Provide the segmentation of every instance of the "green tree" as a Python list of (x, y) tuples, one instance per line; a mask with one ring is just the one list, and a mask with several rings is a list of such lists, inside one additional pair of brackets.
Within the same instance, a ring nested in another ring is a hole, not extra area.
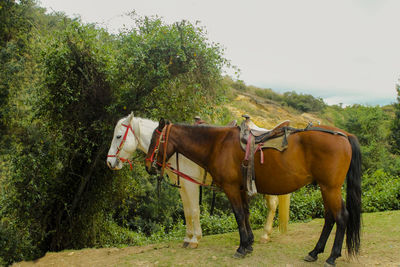
[(23, 72), (26, 62), (24, 55), (27, 54), (27, 48), (30, 37), (30, 33), (32, 29), (29, 19), (34, 4), (33, 1), (20, 1), (20, 3), (10, 0), (0, 1), (0, 134), (1, 138), (4, 138), (9, 123), (10, 111), (10, 107), (8, 106), (10, 91), (12, 87), (19, 87), (21, 84), (21, 75)]
[(311, 95), (307, 94), (298, 94), (294, 91), (290, 92), (285, 92), (283, 95), (283, 102), (290, 106), (303, 112), (318, 112), (323, 110), (326, 106), (322, 98), (316, 98)]
[(342, 113), (343, 117), (335, 121), (336, 125), (357, 136), (360, 142), (363, 156), (363, 169), (366, 170), (374, 171), (380, 168), (389, 168), (392, 161), (389, 151), (389, 145), (388, 140), (390, 120), (389, 116), (378, 106), (373, 107), (360, 105), (353, 105), (343, 109)]
[(119, 111), (123, 108), (133, 111), (137, 114), (155, 119), (164, 116), (177, 121), (191, 120), (194, 114), (201, 113), (208, 115), (213, 115), (213, 105), (221, 102), (223, 93), (221, 85), (221, 75), (222, 67), (228, 63), (222, 56), (222, 49), (216, 44), (210, 44), (205, 35), (205, 30), (186, 21), (175, 23), (170, 25), (166, 24), (158, 17), (150, 17), (139, 18), (135, 17), (136, 26), (125, 34), (119, 36), (120, 43), (118, 51), (117, 68), (115, 77), (119, 88), (118, 95)]
[(390, 136), (391, 142), (391, 148), (392, 152), (396, 154), (400, 154), (400, 86), (399, 82), (396, 86), (397, 96), (397, 103), (394, 104), (395, 110), (395, 116), (391, 126), (391, 132)]

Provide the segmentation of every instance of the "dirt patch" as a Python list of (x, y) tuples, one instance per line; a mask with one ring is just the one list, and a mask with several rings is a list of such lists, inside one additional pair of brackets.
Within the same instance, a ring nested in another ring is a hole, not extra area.
[(14, 264), (13, 266), (55, 266), (59, 267), (82, 266), (111, 266), (118, 262), (118, 259), (131, 255), (136, 254), (143, 253), (156, 247), (156, 245), (149, 245), (151, 246), (136, 247), (114, 248), (89, 249), (65, 251), (56, 253), (54, 252), (49, 252), (43, 257), (37, 260), (30, 262), (23, 262)]

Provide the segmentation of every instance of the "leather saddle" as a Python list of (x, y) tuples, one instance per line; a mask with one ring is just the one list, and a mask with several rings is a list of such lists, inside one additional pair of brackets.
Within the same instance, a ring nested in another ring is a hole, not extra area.
[(240, 142), (243, 149), (245, 150), (245, 146), (246, 146), (249, 139), (250, 133), (254, 138), (254, 143), (256, 144), (263, 143), (270, 139), (284, 135), (286, 133), (286, 129), (289, 125), (291, 121), (287, 120), (282, 122), (277, 125), (271, 130), (258, 127), (250, 120), (250, 116), (246, 115), (242, 115), (245, 119), (240, 126)]

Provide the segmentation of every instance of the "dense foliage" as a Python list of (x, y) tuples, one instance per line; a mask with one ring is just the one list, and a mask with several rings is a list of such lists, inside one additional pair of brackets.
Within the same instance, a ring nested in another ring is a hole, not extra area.
[(311, 95), (307, 94), (297, 94), (297, 93), (293, 91), (291, 92), (285, 92), (283, 95), (283, 100), (285, 104), (303, 112), (315, 112), (322, 111), (323, 109), (326, 105), (322, 99), (323, 98), (316, 98)]
[(400, 153), (400, 84), (396, 84), (397, 96), (397, 103), (394, 104), (395, 110), (395, 116), (392, 123), (391, 128), (391, 138), (390, 140), (392, 144), (392, 152), (399, 155)]
[[(75, 248), (141, 244), (162, 240), (182, 238), (184, 231), (183, 209), (177, 190), (163, 183), (160, 198), (155, 191), (155, 177), (148, 176), (143, 167), (143, 154), (137, 153), (133, 161), (134, 168), (113, 172), (106, 167), (105, 160), (114, 125), (118, 118), (132, 111), (139, 116), (154, 119), (165, 116), (172, 120), (189, 122), (195, 114), (218, 124), (226, 124), (233, 116), (222, 105), (238, 91), (255, 95), (269, 101), (288, 106), (295, 112), (329, 113), (333, 124), (357, 135), (362, 146), (364, 175), (363, 180), (363, 211), (400, 209), (400, 160), (393, 152), (399, 152), (398, 137), (400, 104), (383, 108), (356, 105), (344, 108), (338, 106), (328, 107), (320, 98), (291, 92), (280, 94), (271, 90), (247, 86), (241, 81), (221, 76), (222, 69), (230, 64), (223, 56), (223, 49), (207, 39), (205, 29), (196, 24), (184, 21), (166, 25), (160, 17), (141, 17), (132, 12), (135, 26), (115, 35), (93, 25), (55, 13), (49, 15), (32, 0), (12, 1), (0, 1), (0, 252), (0, 265), (7, 265), (15, 261), (34, 259), (49, 251)], [(201, 221), (204, 235), (236, 230), (236, 223), (225, 195), (217, 191), (214, 212), (210, 214), (212, 192), (204, 189)], [(291, 202), (291, 220), (306, 220), (323, 216), (323, 205), (317, 186), (310, 185), (294, 193)], [(251, 200), (251, 222), (254, 227), (262, 227), (267, 210), (261, 195)]]
[[(167, 188), (162, 195), (167, 201), (159, 206), (151, 178), (140, 167), (128, 176), (126, 172), (114, 174), (106, 167), (105, 159), (116, 119), (132, 110), (139, 115), (155, 119), (162, 115), (174, 120), (186, 120), (199, 113), (214, 116), (213, 106), (224, 100), (221, 84), (221, 68), (227, 64), (218, 45), (209, 43), (202, 28), (185, 21), (168, 25), (159, 18), (145, 18), (135, 17), (136, 26), (117, 35), (112, 35), (94, 25), (83, 24), (78, 19), (72, 20), (61, 14), (47, 15), (31, 1), (8, 1), (0, 7), (2, 24), (1, 43), (2, 76), (1, 115), (2, 144), (1, 187), (0, 258), (4, 265), (20, 259), (34, 259), (49, 250), (55, 250), (127, 243), (141, 243), (141, 234), (158, 234), (173, 230), (173, 225), (182, 225), (182, 210), (177, 191)], [(140, 235), (136, 235), (126, 229), (136, 230)], [(9, 17), (10, 13), (15, 17), (15, 24)]]

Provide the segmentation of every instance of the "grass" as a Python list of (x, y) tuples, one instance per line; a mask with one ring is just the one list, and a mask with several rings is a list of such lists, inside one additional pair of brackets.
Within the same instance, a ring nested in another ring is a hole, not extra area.
[[(180, 240), (139, 247), (114, 248), (102, 249), (89, 249), (70, 252), (50, 253), (35, 263), (30, 262), (15, 264), (15, 266), (113, 266), (283, 266), (287, 267), (302, 266), (322, 266), (329, 255), (333, 241), (334, 229), (327, 244), (325, 252), (321, 254), (315, 263), (305, 263), (302, 259), (315, 245), (322, 229), (323, 219), (317, 219), (307, 223), (294, 223), (289, 225), (288, 234), (279, 234), (275, 228), (272, 237), (272, 242), (261, 244), (257, 242), (261, 235), (261, 230), (255, 230), (256, 241), (254, 245), (254, 252), (249, 256), (243, 259), (236, 259), (232, 257), (239, 243), (239, 236), (237, 232), (209, 236), (205, 236), (201, 241), (198, 249), (182, 249)], [(348, 259), (344, 248), (342, 252), (343, 256), (337, 259), (337, 266), (400, 266), (400, 211), (388, 211), (375, 213), (363, 214), (363, 225), (360, 254), (357, 259)]]

